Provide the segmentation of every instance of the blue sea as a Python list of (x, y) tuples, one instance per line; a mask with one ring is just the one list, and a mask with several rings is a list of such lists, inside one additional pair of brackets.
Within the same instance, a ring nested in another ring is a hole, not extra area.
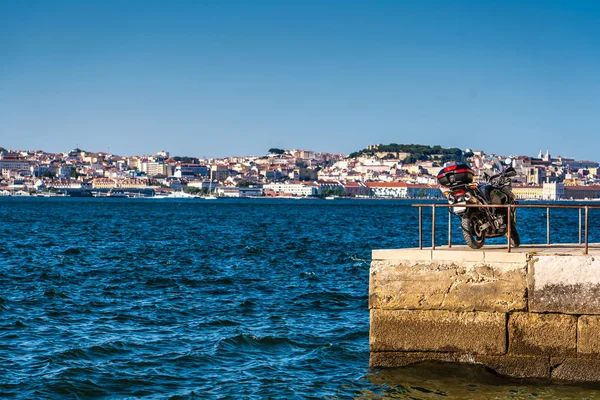
[[(27, 198), (0, 198), (0, 398), (26, 399), (142, 398), (147, 399), (339, 399), (552, 398), (600, 398), (600, 387), (532, 380), (527, 381), (502, 378), (479, 366), (428, 364), (393, 370), (369, 370), (369, 330), (368, 285), (370, 257), (372, 249), (418, 246), (418, 212), (410, 201), (241, 199), (194, 200)], [(519, 229), (523, 243), (546, 243), (545, 209), (519, 211)], [(578, 213), (574, 210), (551, 211), (553, 242), (577, 242)], [(600, 209), (590, 212), (590, 241), (600, 242)], [(447, 213), (438, 211), (438, 244), (447, 243)], [(454, 244), (463, 244), (455, 218)], [(430, 226), (425, 222), (424, 244), (430, 245)], [(423, 220), (430, 220), (427, 209)]]

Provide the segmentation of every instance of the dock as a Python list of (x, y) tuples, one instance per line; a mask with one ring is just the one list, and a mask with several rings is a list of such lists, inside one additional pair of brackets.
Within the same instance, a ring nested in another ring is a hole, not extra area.
[(373, 250), (369, 286), (370, 330), (370, 366), (374, 368), (394, 368), (427, 361), (481, 364), (503, 375), (519, 378), (542, 378), (569, 381), (600, 382), (600, 246), (591, 243), (586, 255), (581, 245), (547, 245), (522, 246), (507, 253), (505, 246), (487, 246), (479, 250), (472, 250), (465, 246), (439, 247), (432, 249), (395, 249)]

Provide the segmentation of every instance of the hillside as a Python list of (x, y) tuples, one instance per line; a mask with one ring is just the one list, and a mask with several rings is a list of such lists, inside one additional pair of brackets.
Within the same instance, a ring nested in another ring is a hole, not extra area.
[(459, 161), (462, 157), (462, 150), (455, 148), (443, 148), (438, 145), (433, 146), (414, 144), (400, 144), (393, 143), (386, 145), (381, 144), (369, 146), (362, 150), (350, 154), (349, 158), (356, 158), (362, 156), (378, 157), (384, 159), (399, 159), (406, 163), (414, 163), (418, 161), (432, 161), (441, 164), (452, 161)]

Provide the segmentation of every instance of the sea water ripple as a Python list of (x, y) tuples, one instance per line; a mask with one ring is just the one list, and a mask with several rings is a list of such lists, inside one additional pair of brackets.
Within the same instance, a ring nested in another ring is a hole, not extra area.
[[(417, 246), (417, 211), (404, 201), (362, 201), (222, 200), (211, 202), (196, 200), (155, 201), (144, 199), (0, 199), (0, 393), (7, 398), (443, 398), (458, 396), (462, 398), (531, 398), (539, 396), (560, 396), (564, 398), (599, 397), (594, 387), (515, 381), (497, 377), (479, 367), (433, 365), (386, 371), (368, 370), (369, 341), (368, 282), (371, 249)], [(528, 231), (520, 225), (524, 243), (545, 235), (544, 219), (526, 213), (521, 221), (531, 220)], [(558, 213), (554, 237), (573, 242), (577, 233), (568, 231), (563, 220), (577, 217)], [(599, 216), (592, 215), (591, 226), (598, 227)], [(591, 232), (591, 239), (599, 237), (597, 228)], [(442, 228), (439, 241), (445, 240)]]

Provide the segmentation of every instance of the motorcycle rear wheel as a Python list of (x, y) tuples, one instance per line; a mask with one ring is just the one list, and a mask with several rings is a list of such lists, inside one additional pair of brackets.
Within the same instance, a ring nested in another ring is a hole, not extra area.
[(471, 215), (466, 215), (461, 218), (461, 224), (463, 236), (467, 245), (473, 249), (479, 249), (484, 245), (485, 241), (485, 234), (483, 233), (479, 237), (475, 231), (475, 226), (478, 222), (477, 223), (478, 218), (476, 214), (469, 214)]

